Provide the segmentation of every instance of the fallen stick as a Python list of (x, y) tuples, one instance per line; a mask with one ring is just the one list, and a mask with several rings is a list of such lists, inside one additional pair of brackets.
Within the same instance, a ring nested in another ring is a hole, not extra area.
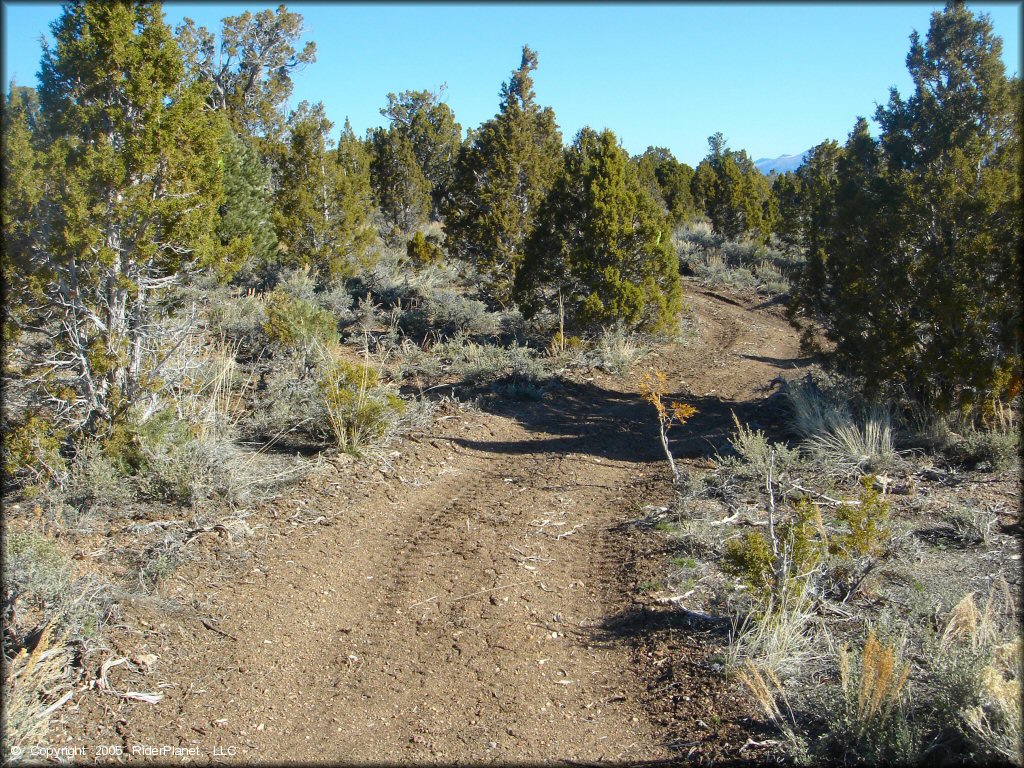
[(206, 620), (201, 618), (200, 619), (201, 624), (208, 629), (220, 635), (233, 640), (237, 641), (238, 638), (217, 628)]

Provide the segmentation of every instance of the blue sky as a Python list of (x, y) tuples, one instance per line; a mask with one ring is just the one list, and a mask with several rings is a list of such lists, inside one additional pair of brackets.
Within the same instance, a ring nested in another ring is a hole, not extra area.
[[(500, 86), (518, 65), (522, 44), (528, 44), (540, 54), (534, 86), (541, 104), (553, 107), (566, 142), (584, 125), (614, 130), (628, 151), (639, 154), (649, 145), (666, 146), (681, 160), (694, 165), (706, 154), (708, 135), (720, 130), (734, 149), (745, 149), (756, 159), (800, 152), (828, 138), (844, 140), (858, 115), (871, 116), (877, 103), (886, 102), (891, 85), (906, 94), (911, 87), (905, 64), (912, 29), (926, 33), (931, 13), (943, 6), (933, 3), (899, 4), (520, 4), (288, 3), (306, 19), (306, 37), (318, 43), (317, 62), (297, 75), (293, 107), (299, 100), (324, 101), (328, 116), (340, 126), (348, 115), (358, 135), (383, 121), (379, 114), (388, 92), (448, 86), (446, 99), (464, 128), (478, 125), (496, 112)], [(3, 78), (34, 85), (40, 57), (39, 38), (59, 14), (59, 4), (4, 2)], [(1020, 72), (1020, 4), (977, 3), (968, 7), (991, 15), (996, 33), (1002, 37), (1008, 73)], [(165, 3), (166, 18), (173, 27), (186, 15), (215, 30), (224, 16), (277, 7), (272, 3)]]

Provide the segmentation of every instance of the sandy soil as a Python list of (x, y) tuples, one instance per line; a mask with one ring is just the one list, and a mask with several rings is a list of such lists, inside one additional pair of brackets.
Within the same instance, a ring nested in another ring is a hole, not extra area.
[[(266, 537), (244, 565), (226, 572), (214, 562), (182, 568), (162, 587), (166, 605), (191, 606), (171, 613), (139, 607), (133, 623), (143, 629), (120, 638), (111, 655), (159, 657), (148, 674), (128, 663), (109, 670), (116, 690), (160, 691), (164, 699), (150, 705), (89, 691), (65, 712), (55, 742), (84, 745), (90, 759), (99, 745), (199, 748), (190, 758), (204, 762), (423, 762), (660, 761), (688, 754), (665, 736), (658, 704), (658, 652), (642, 637), (657, 613), (637, 602), (628, 525), (648, 505), (667, 504), (672, 494), (649, 406), (635, 392), (640, 371), (658, 367), (699, 413), (673, 443), (683, 462), (700, 463), (724, 442), (734, 412), (753, 426), (771, 417), (767, 387), (777, 376), (799, 374), (797, 336), (776, 307), (748, 303), (689, 287), (694, 335), (686, 343), (658, 349), (625, 378), (599, 374), (559, 386), (538, 402), (506, 402), (493, 412), (454, 411), (394, 447), (382, 462), (340, 462), (262, 511)], [(693, 687), (692, 711), (672, 714), (728, 735), (730, 724), (710, 725), (710, 712), (730, 712), (714, 681), (696, 668), (690, 678), (675, 676)], [(202, 547), (234, 547), (210, 534)]]

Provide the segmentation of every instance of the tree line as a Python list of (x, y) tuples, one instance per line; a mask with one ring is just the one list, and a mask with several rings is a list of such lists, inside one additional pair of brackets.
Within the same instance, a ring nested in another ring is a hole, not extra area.
[[(11, 83), (3, 103), (4, 341), (31, 334), (40, 403), (89, 435), (109, 431), (128, 407), (160, 388), (159, 366), (175, 333), (164, 288), (199, 274), (244, 288), (270, 290), (287, 268), (307, 267), (322, 291), (338, 287), (372, 263), (377, 243), (407, 249), (413, 266), (443, 257), (473, 266), (481, 296), (494, 307), (518, 307), (526, 317), (556, 311), (573, 333), (618, 323), (646, 332), (671, 332), (684, 302), (672, 231), (703, 218), (724, 238), (782, 242), (807, 256), (789, 307), (810, 346), (864, 381), (866, 390), (896, 387), (910, 398), (948, 409), (1015, 397), (1020, 388), (1018, 277), (1021, 236), (1019, 161), (1020, 83), (1006, 74), (990, 21), (953, 1), (933, 17), (926, 40), (914, 33), (907, 61), (915, 89), (906, 99), (894, 90), (874, 116), (882, 131), (875, 139), (861, 117), (844, 145), (824, 141), (796, 173), (765, 177), (744, 151), (730, 149), (720, 133), (710, 137), (708, 155), (693, 169), (660, 147), (631, 158), (611, 131), (583, 128), (566, 146), (551, 108), (539, 105), (532, 83), (539, 55), (528, 47), (500, 91), (496, 116), (464, 134), (441, 89), (388, 93), (381, 113), (388, 123), (359, 138), (347, 121), (338, 131), (319, 102), (287, 109), (295, 75), (316, 60), (315, 43), (298, 48), (303, 19), (286, 8), (228, 17), (215, 32), (187, 20), (172, 32), (158, 3), (67, 3), (43, 52), (38, 89)], [(439, 222), (444, 239), (422, 234), (427, 222)]]

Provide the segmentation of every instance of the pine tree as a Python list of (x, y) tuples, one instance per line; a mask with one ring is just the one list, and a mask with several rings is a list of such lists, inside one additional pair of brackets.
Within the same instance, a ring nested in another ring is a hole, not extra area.
[(513, 277), (523, 258), (523, 245), (533, 226), (537, 209), (551, 187), (560, 170), (562, 159), (561, 136), (557, 128), (553, 110), (537, 106), (531, 73), (537, 69), (537, 54), (524, 45), (520, 67), (502, 88), (499, 113), (468, 137), (459, 154), (451, 195), (445, 206), (446, 245), (451, 253), (475, 265), (483, 278), (482, 291), (494, 303), (504, 306), (510, 303)]
[(668, 223), (644, 188), (633, 165), (610, 131), (597, 132), (585, 127), (566, 154), (565, 170), (539, 209), (536, 228), (526, 243), (526, 256), (516, 277), (516, 299), (527, 318), (542, 308), (563, 308), (569, 328), (587, 331), (619, 323), (650, 331), (669, 331), (681, 308), (682, 298), (677, 259), (670, 244)]
[(235, 279), (244, 282), (264, 282), (275, 269), (278, 251), (278, 238), (273, 222), (273, 196), (269, 169), (262, 164), (255, 150), (233, 131), (230, 125), (225, 122), (222, 134), (222, 163), (224, 199), (220, 207), (217, 234), (224, 248), (233, 253), (240, 270)]
[(371, 131), (369, 136), (371, 177), (375, 198), (384, 222), (384, 238), (395, 245), (412, 233), (427, 220), (431, 207), (431, 187), (418, 162), (412, 141), (406, 131), (393, 127), (389, 129), (378, 128)]
[(214, 234), (216, 210), (220, 200), (219, 127), (214, 115), (204, 110), (204, 91), (185, 82), (181, 53), (157, 3), (86, 2), (67, 5), (53, 26), (54, 46), (44, 45), (39, 94), (47, 145), (45, 158), (41, 223), (33, 264), (47, 300), (38, 315), (58, 324), (42, 364), (50, 366), (53, 401), (62, 405), (57, 417), (88, 432), (103, 431), (117, 422), (148, 387), (165, 356), (153, 317), (159, 309), (159, 291), (189, 269), (218, 266), (221, 254)]
[(863, 378), (870, 393), (893, 388), (936, 408), (970, 407), (1013, 396), (1020, 389), (1019, 304), (1017, 293), (1021, 241), (1019, 158), (1020, 102), (1019, 81), (1007, 79), (1000, 55), (1001, 45), (985, 15), (974, 16), (960, 3), (949, 3), (941, 13), (933, 14), (926, 42), (913, 33), (907, 63), (915, 89), (905, 101), (895, 90), (875, 114), (882, 131), (879, 141), (870, 137), (865, 120), (859, 121), (838, 161), (834, 213), (824, 233), (820, 259), (811, 263), (821, 276), (804, 282), (797, 299), (797, 308), (819, 321), (832, 344), (831, 361)]
[(277, 193), (276, 226), (287, 251), (282, 260), (286, 266), (305, 266), (314, 270), (321, 288), (354, 274), (374, 237), (369, 221), (370, 211), (366, 192), (365, 166), (353, 151), (351, 126), (347, 126), (347, 135), (343, 133), (344, 151), (340, 154), (331, 150), (330, 132), (333, 126), (327, 118), (321, 103), (312, 106), (303, 101), (289, 119), (288, 153), (282, 165), (280, 187)]

